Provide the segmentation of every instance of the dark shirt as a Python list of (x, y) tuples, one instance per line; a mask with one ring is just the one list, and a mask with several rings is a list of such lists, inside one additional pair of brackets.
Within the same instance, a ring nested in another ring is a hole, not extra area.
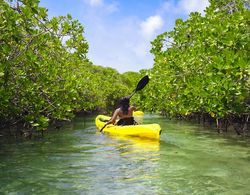
[(121, 126), (128, 125), (135, 125), (136, 123), (134, 119), (134, 117), (129, 117), (121, 119), (117, 122), (117, 125)]

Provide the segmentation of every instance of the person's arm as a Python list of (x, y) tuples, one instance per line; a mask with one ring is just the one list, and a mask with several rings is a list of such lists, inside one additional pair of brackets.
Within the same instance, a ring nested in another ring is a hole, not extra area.
[(106, 123), (107, 125), (110, 124), (114, 124), (116, 121), (119, 111), (120, 110), (116, 109), (113, 115), (110, 120)]
[(135, 106), (131, 106), (132, 113), (136, 111), (136, 107)]

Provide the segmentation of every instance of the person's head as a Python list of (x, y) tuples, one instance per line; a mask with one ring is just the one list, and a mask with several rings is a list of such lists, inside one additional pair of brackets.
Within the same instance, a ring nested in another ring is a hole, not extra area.
[(123, 97), (120, 99), (120, 103), (121, 107), (123, 105), (129, 105), (130, 103), (130, 99), (127, 97)]
[(130, 105), (130, 98), (126, 97), (124, 97), (120, 99), (120, 105), (122, 110), (124, 114), (127, 114), (128, 113), (128, 109)]

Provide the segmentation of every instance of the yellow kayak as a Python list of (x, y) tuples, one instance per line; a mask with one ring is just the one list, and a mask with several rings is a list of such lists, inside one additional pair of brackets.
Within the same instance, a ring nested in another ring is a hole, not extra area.
[[(161, 128), (159, 124), (143, 124), (135, 125), (117, 126), (112, 124), (108, 124), (103, 130), (103, 132), (108, 133), (112, 135), (127, 136), (132, 136), (146, 138), (154, 139), (158, 139), (160, 138)], [(104, 127), (104, 126), (106, 123), (111, 117), (103, 115), (98, 115), (95, 120), (96, 125), (99, 131), (100, 130)], [(139, 111), (135, 111), (137, 112), (134, 112), (134, 117), (143, 117), (143, 112)]]

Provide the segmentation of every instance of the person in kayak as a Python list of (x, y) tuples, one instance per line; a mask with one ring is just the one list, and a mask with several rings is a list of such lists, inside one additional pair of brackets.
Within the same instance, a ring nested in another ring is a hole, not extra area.
[(122, 97), (120, 101), (120, 107), (115, 110), (113, 115), (109, 121), (108, 120), (107, 125), (110, 124), (115, 124), (116, 120), (118, 116), (119, 117), (119, 121), (116, 124), (117, 125), (122, 125), (120, 126), (127, 125), (132, 125), (136, 124), (136, 121), (134, 120), (133, 113), (136, 109), (136, 107), (132, 106), (130, 106), (130, 98), (126, 97)]

